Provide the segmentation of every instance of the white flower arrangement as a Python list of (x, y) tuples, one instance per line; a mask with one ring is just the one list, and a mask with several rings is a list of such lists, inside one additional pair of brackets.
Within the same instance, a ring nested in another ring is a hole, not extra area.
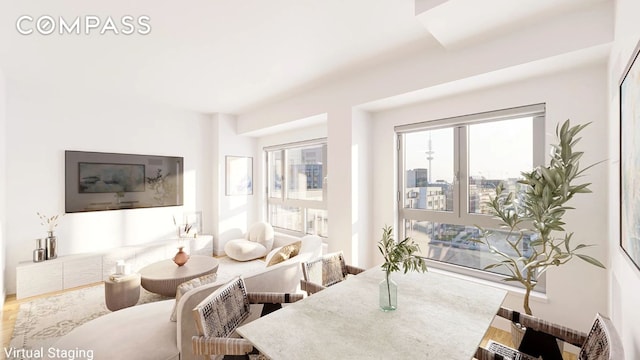
[(64, 214), (57, 214), (53, 216), (49, 217), (39, 212), (37, 212), (37, 214), (41, 221), (41, 225), (45, 226), (48, 230), (46, 231), (53, 232), (55, 228), (56, 226), (57, 228), (59, 218), (60, 218), (66, 214), (62, 213)]

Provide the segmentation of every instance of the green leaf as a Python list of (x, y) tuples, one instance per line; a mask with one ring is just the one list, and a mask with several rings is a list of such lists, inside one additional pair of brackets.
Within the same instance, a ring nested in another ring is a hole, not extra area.
[(607, 268), (601, 262), (594, 258), (590, 256), (582, 254), (575, 254), (576, 256), (585, 261), (595, 266), (603, 268)]

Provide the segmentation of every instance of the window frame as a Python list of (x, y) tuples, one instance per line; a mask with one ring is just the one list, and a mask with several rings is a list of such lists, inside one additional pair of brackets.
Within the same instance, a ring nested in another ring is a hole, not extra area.
[[(307, 226), (308, 225), (307, 218), (308, 210), (322, 210), (327, 211), (327, 200), (328, 196), (327, 187), (327, 176), (328, 172), (327, 155), (328, 143), (327, 138), (314, 139), (290, 143), (268, 146), (263, 148), (265, 156), (265, 189), (267, 221), (279, 232), (291, 235), (302, 236), (309, 234)], [(315, 146), (322, 146), (322, 200), (288, 199), (289, 176), (288, 171), (288, 150), (300, 149)], [(303, 227), (302, 231), (284, 228), (273, 225), (269, 208), (272, 205), (287, 207), (300, 208), (303, 213), (303, 217), (302, 221)], [(281, 152), (281, 156), (280, 173), (282, 174), (281, 187), (281, 192), (276, 196), (271, 196), (270, 176), (271, 170), (269, 160), (269, 152)], [(320, 234), (316, 234), (321, 237), (326, 237)], [(328, 222), (328, 213), (326, 218)]]
[[(469, 213), (469, 181), (468, 126), (476, 124), (496, 122), (528, 117), (532, 117), (532, 162), (534, 167), (545, 164), (545, 125), (546, 107), (544, 103), (524, 106), (486, 112), (407, 124), (394, 127), (397, 145), (397, 226), (399, 238), (406, 238), (405, 221), (427, 221), (438, 223), (471, 226), (479, 225), (485, 228), (500, 228), (499, 221), (487, 214)], [(406, 186), (406, 172), (404, 135), (409, 133), (453, 127), (454, 132), (453, 151), (454, 170), (453, 197), (453, 211), (440, 211), (436, 210), (407, 208), (407, 198), (403, 193)], [(495, 282), (502, 281), (506, 276), (474, 268), (427, 259), (429, 266), (471, 277)], [(542, 274), (536, 289), (542, 292), (546, 290), (546, 274)], [(517, 287), (521, 287), (518, 283), (509, 282)]]

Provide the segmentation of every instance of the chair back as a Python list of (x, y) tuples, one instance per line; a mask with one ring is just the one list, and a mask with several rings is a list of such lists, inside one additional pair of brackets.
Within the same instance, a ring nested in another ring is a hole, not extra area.
[(609, 360), (624, 359), (624, 353), (621, 341), (615, 329), (611, 320), (598, 313), (590, 331), (585, 341), (580, 350), (578, 360)]
[(303, 272), (303, 276), (306, 281), (318, 284), (321, 284), (326, 287), (345, 280), (347, 273), (346, 265), (342, 251), (325, 255), (317, 259), (307, 262), (302, 263)]
[(201, 302), (193, 309), (198, 335), (208, 337), (229, 337), (235, 330), (249, 315), (250, 311), (250, 306), (244, 281), (241, 277), (237, 277), (219, 288)]

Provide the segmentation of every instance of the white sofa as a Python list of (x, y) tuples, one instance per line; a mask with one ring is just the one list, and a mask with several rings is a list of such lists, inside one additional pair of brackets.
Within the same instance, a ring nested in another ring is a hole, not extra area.
[[(150, 359), (156, 360), (173, 359), (197, 359), (191, 352), (191, 337), (196, 335), (195, 326), (192, 309), (208, 295), (238, 273), (229, 268), (222, 269), (223, 266), (236, 267), (241, 273), (245, 263), (222, 263), (218, 271), (219, 275), (215, 282), (188, 291), (180, 299), (177, 305), (177, 322), (169, 321), (175, 300), (169, 300), (140, 305), (116, 311), (83, 324), (62, 337), (52, 347), (61, 350), (93, 350), (93, 359), (135, 359), (139, 360)], [(248, 291), (298, 292), (302, 275), (301, 262), (321, 256), (322, 242), (318, 236), (306, 236), (301, 239), (302, 244), (298, 255), (280, 263), (267, 267), (270, 259), (280, 247), (286, 245), (281, 241), (268, 255), (263, 266), (253, 266), (254, 270), (240, 274), (244, 277)]]

